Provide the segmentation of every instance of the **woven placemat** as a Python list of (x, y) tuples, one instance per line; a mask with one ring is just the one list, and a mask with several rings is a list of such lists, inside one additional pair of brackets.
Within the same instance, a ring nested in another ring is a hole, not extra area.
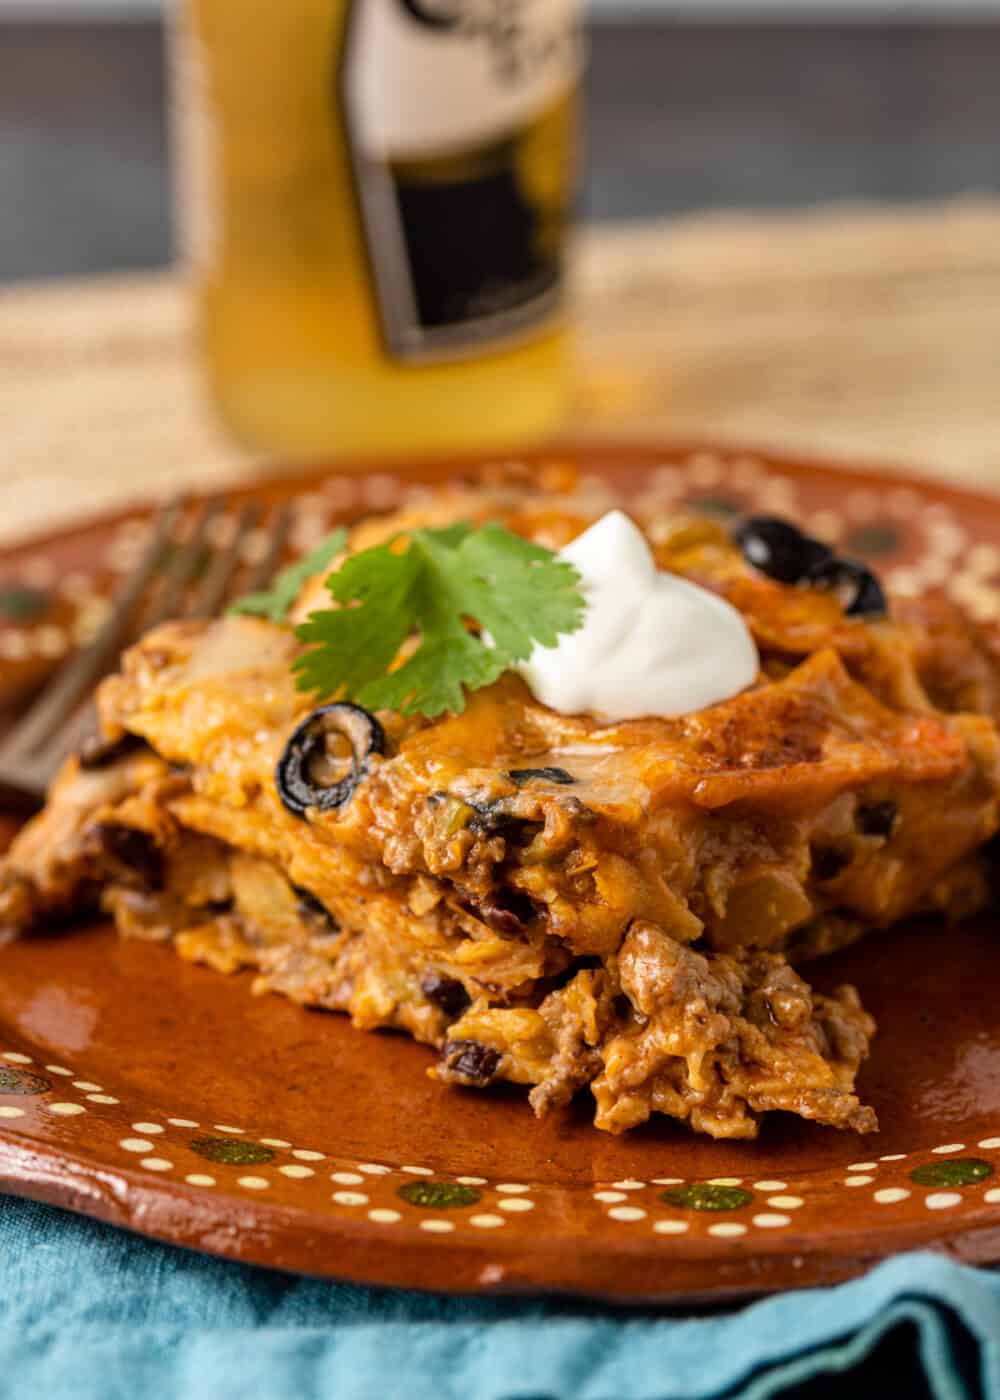
[[(840, 205), (796, 212), (712, 214), (665, 222), (587, 229), (580, 239), (576, 275), (581, 367), (573, 436), (708, 438), (922, 471), (1000, 490), (1000, 200), (982, 197), (906, 208)], [(11, 537), (144, 495), (234, 480), (267, 467), (228, 440), (202, 397), (191, 349), (190, 302), (182, 274), (164, 273), (10, 288), (0, 292), (0, 539)]]

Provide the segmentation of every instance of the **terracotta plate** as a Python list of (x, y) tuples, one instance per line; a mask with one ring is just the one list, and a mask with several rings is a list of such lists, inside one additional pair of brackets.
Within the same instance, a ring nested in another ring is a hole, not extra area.
[[(442, 1089), (424, 1076), (432, 1054), (400, 1036), (359, 1034), (343, 1019), (248, 995), (248, 977), (228, 979), (184, 964), (163, 948), (118, 943), (104, 926), (60, 933), (0, 949), (0, 1187), (232, 1258), (346, 1279), (454, 1290), (564, 1290), (630, 1299), (705, 1298), (837, 1280), (901, 1248), (932, 1244), (974, 1261), (1000, 1261), (1000, 975), (995, 920), (983, 919), (955, 932), (928, 923), (876, 937), (810, 972), (820, 986), (855, 981), (881, 1028), (861, 1089), (880, 1114), (882, 1132), (866, 1140), (788, 1120), (771, 1122), (754, 1145), (715, 1143), (661, 1123), (619, 1140), (594, 1131), (586, 1103), (537, 1124), (519, 1090), (472, 1093)], [(581, 456), (596, 502), (694, 502), (725, 515), (749, 507), (787, 514), (876, 565), (898, 591), (946, 586), (978, 616), (992, 615), (1000, 560), (1000, 503), (929, 486), (712, 449), (590, 449)], [(23, 684), (93, 626), (108, 585), (140, 548), (145, 519), (135, 516), (93, 524), (7, 554), (0, 562), (0, 651), (9, 688)], [(298, 492), (297, 547), (306, 547), (333, 520), (393, 505), (418, 484), (371, 476), (326, 477), (254, 488), (268, 502)]]

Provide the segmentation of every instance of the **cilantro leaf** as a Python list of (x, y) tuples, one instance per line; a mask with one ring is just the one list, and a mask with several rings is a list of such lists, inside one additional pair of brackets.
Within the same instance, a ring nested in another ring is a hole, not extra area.
[[(349, 698), (371, 710), (386, 708), (433, 718), (444, 712), (462, 713), (467, 692), (491, 684), (516, 661), (527, 660), (535, 643), (554, 647), (560, 635), (578, 630), (586, 608), (575, 568), (544, 548), (526, 541), (496, 523), (474, 529), (464, 522), (437, 530), (417, 530), (348, 558), (325, 583), (337, 607), (312, 613), (295, 632), (307, 648), (294, 663), (299, 690), (318, 692), (322, 698)], [(473, 622), (489, 637), (485, 640), (469, 627)]]
[(347, 540), (347, 532), (342, 526), (334, 530), (313, 550), (296, 562), (278, 573), (268, 590), (248, 594), (231, 605), (228, 610), (230, 614), (243, 614), (259, 616), (277, 624), (284, 623), (291, 607), (305, 583), (332, 562), (334, 558), (344, 550)]

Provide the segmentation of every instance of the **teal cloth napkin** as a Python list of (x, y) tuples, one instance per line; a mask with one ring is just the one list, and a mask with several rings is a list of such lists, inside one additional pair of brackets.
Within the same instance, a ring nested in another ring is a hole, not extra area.
[(319, 1400), (692, 1400), (696, 1397), (767, 1397), (790, 1394), (869, 1395), (872, 1368), (883, 1367), (885, 1400), (927, 1393), (942, 1400), (1000, 1399), (1000, 1278), (925, 1253), (898, 1257), (849, 1286), (778, 1296), (743, 1308), (698, 1315), (617, 1310), (555, 1300), (461, 1299), (323, 1283), (231, 1264), (160, 1245), (48, 1207), (0, 1196), (0, 1399), (13, 1400)]

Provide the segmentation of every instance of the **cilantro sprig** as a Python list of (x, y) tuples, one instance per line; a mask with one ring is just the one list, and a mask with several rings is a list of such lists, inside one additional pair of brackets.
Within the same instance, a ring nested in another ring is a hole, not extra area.
[(331, 532), (317, 547), (299, 560), (278, 573), (268, 590), (250, 593), (232, 604), (229, 609), (230, 613), (258, 616), (277, 624), (284, 623), (296, 598), (307, 581), (328, 566), (338, 554), (342, 553), (347, 543), (347, 531), (341, 527)]
[(306, 648), (294, 663), (297, 687), (326, 699), (350, 699), (370, 709), (391, 708), (407, 715), (435, 717), (447, 711), (462, 713), (468, 692), (493, 683), (511, 664), (528, 658), (534, 645), (555, 646), (560, 636), (576, 631), (582, 624), (585, 608), (577, 570), (548, 550), (523, 539), (496, 523), (478, 527), (460, 523), (445, 528), (415, 530), (349, 557), (325, 582), (336, 607), (312, 613), (295, 632)]

